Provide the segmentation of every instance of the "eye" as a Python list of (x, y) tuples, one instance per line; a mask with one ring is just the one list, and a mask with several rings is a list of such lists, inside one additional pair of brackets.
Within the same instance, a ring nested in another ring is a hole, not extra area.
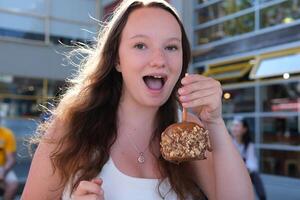
[(165, 48), (165, 49), (170, 51), (174, 51), (178, 50), (178, 46), (176, 45), (170, 45)]
[(138, 43), (134, 45), (134, 48), (138, 49), (142, 49), (141, 50), (146, 48), (146, 45), (142, 43)]

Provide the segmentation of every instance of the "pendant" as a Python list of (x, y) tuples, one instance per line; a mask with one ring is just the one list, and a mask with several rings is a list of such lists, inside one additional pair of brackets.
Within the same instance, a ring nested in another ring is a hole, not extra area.
[(143, 154), (143, 153), (142, 151), (137, 159), (140, 164), (143, 164), (145, 162), (145, 158)]

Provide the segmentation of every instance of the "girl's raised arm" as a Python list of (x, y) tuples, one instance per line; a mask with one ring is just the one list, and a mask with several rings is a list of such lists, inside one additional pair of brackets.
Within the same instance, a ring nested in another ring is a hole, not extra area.
[[(254, 195), (252, 185), (248, 172), (240, 155), (233, 144), (222, 117), (222, 105), (221, 101), (222, 97), (222, 91), (220, 83), (216, 80), (199, 75), (188, 75), (182, 79), (183, 87), (179, 89), (180, 100), (185, 108), (193, 108), (195, 112), (201, 120), (204, 125), (208, 129), (213, 150), (211, 157), (212, 157), (212, 161), (199, 161), (191, 162), (190, 166), (197, 176), (195, 176), (196, 181), (203, 189), (209, 198), (227, 200), (237, 200), (241, 199), (248, 200), (254, 200)], [(195, 120), (200, 120), (196, 118)]]

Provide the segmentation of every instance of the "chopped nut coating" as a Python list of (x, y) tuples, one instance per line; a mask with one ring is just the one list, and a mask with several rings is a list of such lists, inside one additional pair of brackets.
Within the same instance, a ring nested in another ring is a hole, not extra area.
[(161, 145), (161, 152), (163, 157), (167, 160), (172, 162), (179, 163), (183, 161), (196, 160), (201, 160), (206, 159), (205, 151), (212, 151), (207, 130), (195, 123), (191, 122), (183, 122), (171, 125), (162, 133), (160, 145)]

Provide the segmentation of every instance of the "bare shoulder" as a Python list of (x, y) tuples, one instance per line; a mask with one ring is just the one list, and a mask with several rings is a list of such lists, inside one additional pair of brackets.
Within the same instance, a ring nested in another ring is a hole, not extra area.
[(57, 118), (53, 120), (48, 124), (46, 129), (44, 135), (45, 138), (58, 140), (62, 138), (65, 135), (67, 128), (66, 124), (65, 124), (61, 119)]
[(57, 141), (63, 136), (64, 132), (64, 126), (61, 122), (56, 120), (51, 124), (48, 127), (46, 131), (44, 137), (47, 139), (42, 139), (39, 144), (34, 154), (31, 165), (27, 180), (24, 188), (22, 196), (22, 200), (37, 199), (60, 199), (63, 189), (62, 187), (59, 187), (60, 183), (60, 176), (58, 170), (54, 171), (54, 168), (50, 158), (52, 153), (57, 147), (57, 142), (47, 142), (49, 138), (52, 141)]

